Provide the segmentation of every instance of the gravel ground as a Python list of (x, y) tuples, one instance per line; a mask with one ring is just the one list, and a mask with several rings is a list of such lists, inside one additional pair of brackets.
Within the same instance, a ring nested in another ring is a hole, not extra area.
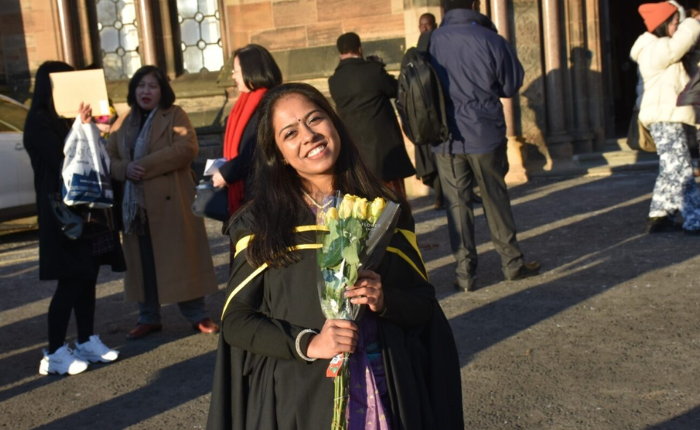
[[(539, 179), (511, 189), (513, 209), (525, 258), (542, 262), (542, 275), (518, 282), (504, 282), (481, 208), (476, 211), (480, 261), (478, 291), (458, 294), (452, 288), (454, 264), (449, 249), (444, 211), (434, 211), (429, 197), (412, 200), (419, 242), (443, 308), (451, 323), (460, 354), (466, 429), (700, 429), (700, 302), (698, 298), (700, 237), (688, 237), (679, 233), (643, 234), (654, 174), (641, 174), (594, 178)], [(96, 327), (105, 343), (122, 351), (119, 361), (108, 365), (94, 365), (86, 373), (74, 377), (40, 376), (37, 372), (46, 338), (46, 313), (55, 282), (38, 282), (37, 233), (31, 230), (0, 236), (0, 428), (15, 429), (196, 429), (205, 427), (217, 337), (196, 334), (174, 305), (163, 308), (164, 330), (143, 340), (127, 342), (124, 336), (138, 318), (135, 305), (122, 301), (121, 278), (104, 270), (99, 279)], [(228, 240), (220, 235), (220, 224), (211, 221), (207, 225), (221, 289), (227, 276)], [(208, 298), (208, 308), (217, 317), (225, 299), (222, 291)], [(72, 322), (68, 336), (76, 334)]]

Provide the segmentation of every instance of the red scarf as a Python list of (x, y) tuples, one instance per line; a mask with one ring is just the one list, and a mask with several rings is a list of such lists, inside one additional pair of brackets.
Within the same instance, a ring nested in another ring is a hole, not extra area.
[[(248, 93), (242, 93), (234, 105), (228, 118), (224, 138), (224, 157), (228, 160), (236, 158), (239, 154), (239, 148), (244, 131), (250, 119), (255, 112), (262, 98), (267, 91), (267, 88), (261, 88)], [(237, 211), (245, 197), (244, 182), (241, 180), (228, 185), (228, 192), (229, 212), (231, 215)]]

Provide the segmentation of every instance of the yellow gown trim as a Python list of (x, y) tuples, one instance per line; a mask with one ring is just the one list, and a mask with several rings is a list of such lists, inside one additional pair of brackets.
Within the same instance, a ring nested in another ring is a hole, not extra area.
[[(268, 267), (267, 262), (259, 267), (238, 285), (230, 294), (225, 303), (222, 314), (221, 319), (224, 319), (225, 312), (230, 302), (243, 288)], [(395, 254), (404, 260), (428, 283), (428, 278), (407, 255), (400, 250), (394, 247), (387, 247), (387, 251)], [(400, 232), (408, 241), (415, 250), (421, 260), (421, 263), (425, 266), (419, 249), (417, 244), (416, 235), (412, 232), (408, 230), (396, 229), (395, 232)], [(249, 235), (240, 239), (236, 244), (234, 258), (238, 256), (240, 252), (246, 249), (254, 235)], [(295, 228), (295, 232), (322, 231), (328, 231), (326, 227), (317, 225), (304, 225)], [(290, 251), (317, 249), (322, 248), (322, 244), (301, 244), (289, 248)]]

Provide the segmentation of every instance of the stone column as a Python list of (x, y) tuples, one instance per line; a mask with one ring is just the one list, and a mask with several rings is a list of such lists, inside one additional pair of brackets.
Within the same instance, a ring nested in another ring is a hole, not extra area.
[(546, 84), (547, 135), (546, 140), (550, 155), (556, 159), (571, 159), (573, 155), (572, 137), (567, 134), (565, 124), (564, 103), (562, 98), (563, 92), (563, 75), (565, 66), (561, 60), (562, 36), (559, 21), (560, 11), (559, 0), (543, 0), (542, 4), (543, 10), (542, 16), (543, 18)]
[(588, 103), (589, 123), (593, 133), (593, 142), (594, 150), (602, 150), (605, 141), (604, 116), (603, 77), (603, 55), (600, 12), (600, 0), (586, 0), (587, 30), (587, 44), (589, 52), (589, 67), (587, 71), (588, 85)]
[[(170, 18), (171, 14), (169, 2), (168, 0), (158, 0), (160, 20), (161, 26), (160, 24), (161, 31), (159, 36), (162, 41), (163, 53), (163, 59), (165, 63), (162, 66), (170, 78), (173, 79), (177, 76), (177, 72), (181, 70), (181, 65), (176, 64), (180, 56), (176, 55), (175, 49), (180, 49), (179, 42), (176, 47), (173, 39), (173, 23)], [(178, 25), (177, 20), (174, 25)]]
[(89, 15), (86, 0), (77, 0), (77, 8), (79, 23), (81, 48), (82, 52), (82, 58), (86, 66), (91, 64), (96, 61), (92, 44), (92, 37), (89, 22)]
[(222, 48), (224, 56), (226, 62), (232, 54), (232, 43), (230, 35), (229, 26), (229, 19), (226, 7), (225, 0), (218, 0), (218, 7), (220, 19), (220, 32), (222, 40)]
[(600, 70), (605, 74), (600, 75), (601, 83), (603, 127), (606, 139), (615, 137), (615, 120), (613, 72), (612, 43), (610, 9), (610, 0), (599, 0), (600, 6), (598, 10), (598, 15), (600, 24), (598, 28), (600, 32), (601, 48), (599, 56), (601, 66)]
[(157, 65), (156, 43), (153, 10), (150, 0), (138, 0), (139, 23), (141, 30), (141, 34), (142, 40), (140, 44), (139, 49), (143, 63), (143, 65)]
[[(519, 98), (517, 94), (514, 98), (501, 99), (503, 106), (506, 125), (506, 135), (508, 142), (507, 154), (510, 167), (509, 171), (505, 178), (508, 183), (522, 183), (528, 180), (522, 155), (523, 145), (517, 131), (515, 121), (515, 107), (519, 102)], [(510, 13), (507, 0), (492, 0), (491, 5), (492, 9), (491, 12), (492, 19), (498, 30), (499, 34), (507, 40), (512, 46), (512, 30), (510, 27)]]
[(586, 46), (584, 12), (585, 0), (569, 0), (569, 10), (570, 58), (573, 74), (574, 145), (575, 153), (582, 153), (593, 152), (593, 134), (589, 129), (588, 102), (590, 95), (588, 91), (589, 52)]
[(64, 61), (74, 67), (79, 67), (77, 46), (75, 42), (74, 33), (74, 29), (70, 17), (70, 0), (57, 0), (57, 9), (63, 57)]

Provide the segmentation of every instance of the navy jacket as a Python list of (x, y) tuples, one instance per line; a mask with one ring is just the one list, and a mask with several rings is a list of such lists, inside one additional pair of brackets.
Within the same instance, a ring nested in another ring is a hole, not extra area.
[(464, 9), (454, 9), (447, 12), (439, 29), (433, 31), (430, 42), (431, 63), (437, 72), (447, 97), (447, 117), (452, 140), (432, 148), (434, 153), (471, 154), (488, 153), (506, 143), (506, 127), (501, 98), (509, 98), (516, 95), (523, 82), (524, 70), (513, 49), (505, 39), (498, 35), (490, 19), (475, 11)]

